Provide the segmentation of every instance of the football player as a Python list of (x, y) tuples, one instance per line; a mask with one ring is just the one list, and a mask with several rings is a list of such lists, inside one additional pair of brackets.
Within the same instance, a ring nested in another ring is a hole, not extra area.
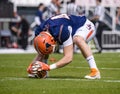
[[(82, 54), (88, 63), (90, 68), (90, 74), (86, 75), (85, 78), (88, 79), (99, 79), (101, 78), (100, 73), (97, 67), (94, 57), (90, 48), (87, 43), (95, 36), (96, 30), (95, 32), (95, 27), (92, 22), (88, 20), (85, 16), (78, 16), (63, 14), (59, 14), (61, 15), (54, 16), (50, 18), (39, 26), (36, 30), (35, 33), (34, 46), (38, 53), (38, 55), (33, 62), (28, 68), (29, 77), (30, 76), (34, 76), (35, 71), (41, 71), (43, 70), (48, 71), (66, 66), (68, 64), (72, 61), (73, 57), (73, 43), (74, 43), (78, 46), (81, 51)], [(55, 42), (56, 42), (63, 45), (64, 56), (59, 60), (57, 62), (50, 65), (46, 64), (43, 62), (39, 62), (40, 67), (35, 69), (33, 67), (32, 69), (32, 64), (33, 64), (37, 61), (42, 61), (43, 57), (51, 53), (54, 49)]]

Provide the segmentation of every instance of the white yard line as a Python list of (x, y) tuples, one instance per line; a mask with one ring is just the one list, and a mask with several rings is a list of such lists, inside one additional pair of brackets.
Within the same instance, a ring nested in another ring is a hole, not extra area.
[[(101, 82), (106, 82), (111, 83), (109, 82), (114, 83), (120, 83), (120, 80), (101, 80), (103, 79), (97, 80), (91, 80), (85, 79), (71, 78), (61, 78), (57, 77), (59, 78), (52, 78), (40, 79), (41, 80), (48, 80), (61, 81), (61, 80), (66, 81), (83, 81), (88, 82), (92, 81)], [(0, 81), (3, 81), (14, 80), (12, 81), (17, 80), (28, 80), (28, 78), (24, 78), (10, 77), (4, 77), (6, 78), (1, 78)], [(32, 77), (32, 79), (33, 79), (33, 78)]]
[[(120, 68), (100, 68), (98, 69), (109, 70), (120, 70)], [(75, 68), (73, 69), (77, 68), (79, 69), (83, 68), (88, 69), (90, 67), (78, 67), (68, 66), (65, 68)]]
[[(74, 68), (79, 69), (89, 69), (89, 67), (78, 67), (70, 66), (66, 66), (66, 68), (69, 68), (76, 69)], [(100, 68), (98, 69), (107, 70), (120, 70), (120, 68)], [(14, 65), (10, 65), (8, 66), (6, 67), (17, 67)], [(5, 65), (1, 65), (0, 67), (5, 67), (7, 66)], [(19, 68), (25, 67), (23, 66), (19, 66)]]
[(49, 78), (45, 80), (56, 80), (60, 81), (58, 80), (71, 81), (83, 81), (88, 82), (92, 81), (105, 82), (109, 82), (116, 83), (120, 83), (120, 80), (93, 80), (83, 79), (79, 79), (67, 78), (63, 79), (65, 78)]
[(16, 77), (3, 77), (5, 78), (0, 78), (0, 81), (4, 81), (11, 80), (27, 80), (29, 78), (24, 78), (20, 77), (22, 78)]

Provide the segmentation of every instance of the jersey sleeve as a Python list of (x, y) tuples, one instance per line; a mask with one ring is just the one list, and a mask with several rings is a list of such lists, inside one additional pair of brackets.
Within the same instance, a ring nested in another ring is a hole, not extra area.
[(63, 43), (63, 47), (69, 46), (69, 45), (73, 44), (72, 36), (70, 35), (68, 39), (64, 42)]
[(35, 31), (35, 36), (39, 35), (39, 34), (42, 30), (43, 29), (39, 26), (38, 26)]

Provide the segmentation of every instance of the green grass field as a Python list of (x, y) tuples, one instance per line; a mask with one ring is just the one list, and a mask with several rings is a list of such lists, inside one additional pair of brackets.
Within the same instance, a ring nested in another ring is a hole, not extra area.
[[(87, 63), (82, 56), (83, 55), (77, 54), (75, 54), (74, 57), (73, 62), (63, 68), (50, 71), (49, 74), (50, 77), (46, 79), (31, 79), (27, 77), (27, 74), (26, 69), (29, 64), (32, 60), (34, 58), (35, 54), (0, 54), (0, 94), (120, 94), (120, 53), (103, 53), (101, 54), (94, 54), (98, 67), (100, 70), (102, 78), (99, 80), (90, 80), (84, 79), (84, 76), (89, 73), (89, 68)], [(53, 55), (49, 57), (55, 57), (58, 61), (62, 56), (62, 54), (51, 54)], [(50, 65), (53, 62), (49, 62)]]

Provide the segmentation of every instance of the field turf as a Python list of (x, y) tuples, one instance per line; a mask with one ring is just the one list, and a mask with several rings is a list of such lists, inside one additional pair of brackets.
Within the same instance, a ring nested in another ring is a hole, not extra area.
[[(0, 94), (120, 94), (120, 53), (104, 53), (100, 54), (94, 54), (98, 67), (100, 70), (102, 78), (99, 80), (90, 80), (84, 79), (84, 76), (89, 73), (89, 68), (87, 63), (81, 54), (74, 54), (73, 62), (63, 68), (58, 69), (50, 71), (49, 74), (49, 78), (45, 79), (32, 79), (27, 77), (27, 74), (26, 69), (29, 64), (32, 60), (36, 54), (0, 54)], [(59, 60), (62, 56), (62, 54), (53, 54), (49, 57), (53, 57), (57, 59), (55, 60)], [(49, 64), (54, 63), (49, 61)]]

